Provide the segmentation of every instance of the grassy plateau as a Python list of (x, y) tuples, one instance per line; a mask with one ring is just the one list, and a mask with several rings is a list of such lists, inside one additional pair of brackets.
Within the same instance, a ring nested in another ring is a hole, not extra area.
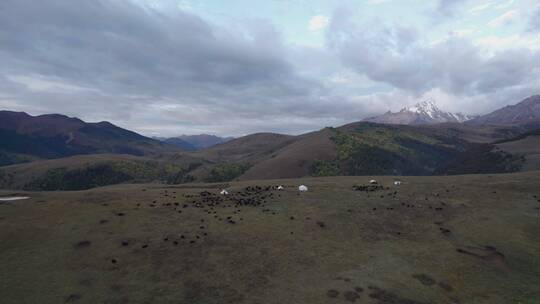
[[(0, 302), (5, 304), (18, 303), (182, 303), (190, 304), (231, 303), (389, 303), (408, 304), (441, 303), (507, 304), (511, 303), (540, 304), (540, 171), (510, 174), (423, 177), (401, 177), (401, 186), (394, 186), (394, 177), (327, 177), (203, 184), (164, 185), (160, 184), (117, 185), (82, 191), (48, 192), (0, 191), (0, 196), (30, 196), (28, 200), (0, 201)], [(309, 186), (309, 192), (298, 193), (297, 188), (301, 183)], [(371, 178), (378, 180), (380, 187), (367, 185)], [(226, 196), (218, 194), (224, 187), (231, 193)], [(286, 189), (278, 191), (276, 185), (283, 185)]]

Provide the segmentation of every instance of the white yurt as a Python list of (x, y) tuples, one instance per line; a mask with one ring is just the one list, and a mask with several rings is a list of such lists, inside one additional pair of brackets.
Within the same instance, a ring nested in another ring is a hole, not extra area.
[(395, 187), (396, 186), (400, 186), (402, 182), (398, 180), (397, 180), (395, 181), (394, 182)]
[(377, 184), (379, 183), (375, 180), (373, 179), (368, 182), (371, 184)]
[(229, 194), (227, 190), (223, 189), (224, 190), (221, 190), (220, 194), (223, 195), (228, 195)]
[(302, 192), (306, 192), (308, 191), (308, 187), (304, 185), (300, 185), (298, 188), (299, 191)]
[(277, 190), (282, 190), (285, 188), (281, 185), (280, 184), (277, 188)]

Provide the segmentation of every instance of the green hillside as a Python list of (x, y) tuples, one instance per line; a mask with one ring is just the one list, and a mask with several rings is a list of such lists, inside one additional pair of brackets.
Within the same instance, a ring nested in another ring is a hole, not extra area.
[(104, 155), (79, 156), (55, 160), (40, 161), (14, 166), (0, 167), (0, 188), (9, 189), (20, 189), (36, 191), (61, 190), (80, 190), (122, 183), (132, 183), (157, 182), (175, 184), (190, 182), (195, 179), (188, 173), (202, 164), (194, 160), (172, 162), (125, 155)]
[[(403, 175), (430, 175), (442, 164), (448, 161), (467, 148), (467, 143), (451, 137), (444, 137), (437, 134), (425, 133), (413, 128), (401, 128), (392, 126), (363, 123), (351, 130), (333, 129), (332, 139), (336, 145), (338, 153), (337, 158), (333, 160), (331, 166), (339, 168), (341, 174), (350, 175), (382, 174)], [(313, 175), (319, 175), (320, 172), (314, 171)]]

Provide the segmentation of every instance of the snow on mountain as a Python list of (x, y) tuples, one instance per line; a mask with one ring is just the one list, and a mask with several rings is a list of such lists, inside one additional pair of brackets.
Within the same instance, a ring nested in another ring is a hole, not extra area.
[(390, 124), (406, 124), (411, 125), (426, 124), (445, 123), (449, 122), (460, 123), (474, 118), (475, 117), (461, 113), (456, 113), (446, 112), (439, 109), (434, 101), (429, 99), (410, 107), (405, 107), (398, 112), (394, 113), (389, 111), (382, 115), (365, 119), (365, 121)]

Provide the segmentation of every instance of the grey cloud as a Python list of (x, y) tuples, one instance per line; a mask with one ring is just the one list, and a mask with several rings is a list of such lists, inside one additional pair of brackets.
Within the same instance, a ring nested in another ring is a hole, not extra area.
[(540, 32), (540, 5), (535, 8), (532, 15), (530, 16), (527, 29), (530, 31), (536, 32)]
[(437, 3), (436, 7), (436, 11), (439, 15), (446, 16), (446, 17), (454, 15), (458, 7), (463, 3), (467, 1), (468, 0), (438, 0)]
[[(327, 33), (328, 49), (285, 45), (278, 29), (263, 21), (254, 21), (234, 27), (218, 26), (190, 13), (179, 11), (167, 15), (137, 5), (127, 0), (2, 0), (0, 7), (0, 108), (25, 111), (35, 114), (57, 112), (93, 121), (106, 120), (149, 135), (175, 135), (185, 133), (215, 133), (219, 135), (239, 135), (263, 131), (295, 133), (318, 129), (327, 125), (340, 125), (411, 103), (422, 94), (434, 89), (440, 89), (461, 99), (496, 100), (496, 105), (520, 95), (538, 88), (538, 52), (523, 50), (498, 54), (487, 59), (467, 40), (453, 39), (434, 45), (426, 44), (419, 29), (404, 26), (384, 27), (369, 26), (369, 30), (354, 22), (349, 9), (342, 7), (332, 20)], [(358, 76), (343, 83), (333, 81), (331, 77), (349, 73)], [(441, 1), (439, 5), (442, 11), (456, 9), (455, 2)], [(359, 83), (367, 77), (374, 82)]]
[[(127, 1), (83, 0), (79, 1), (57, 0), (44, 1), (8, 0), (0, 4), (0, 75), (9, 76), (47, 77), (73, 85), (92, 88), (93, 91), (77, 92), (76, 96), (65, 92), (37, 92), (17, 84), (18, 90), (9, 90), (11, 97), (0, 96), (0, 105), (8, 105), (8, 100), (19, 99), (18, 108), (35, 112), (53, 111), (82, 116), (91, 120), (99, 116), (138, 129), (144, 129), (151, 125), (158, 129), (163, 122), (161, 114), (169, 115), (167, 109), (181, 109), (191, 112), (191, 118), (178, 122), (178, 132), (189, 132), (181, 128), (193, 126), (193, 122), (215, 127), (215, 121), (230, 125), (229, 129), (234, 135), (261, 130), (274, 119), (282, 117), (319, 119), (328, 114), (328, 105), (336, 102), (329, 100), (327, 89), (314, 77), (300, 76), (295, 65), (288, 60), (289, 51), (283, 44), (279, 32), (270, 24), (263, 22), (251, 22), (249, 27), (230, 29), (213, 25), (194, 15), (180, 11), (170, 15), (164, 15), (150, 9), (146, 9)], [(241, 119), (247, 122), (252, 117), (260, 117), (259, 123), (252, 121), (249, 127), (242, 125)], [(143, 117), (138, 126), (130, 119), (133, 117)], [(153, 117), (135, 111), (153, 112)], [(222, 133), (219, 129), (208, 132)], [(318, 123), (313, 119), (312, 127)], [(199, 113), (190, 110), (199, 109)]]
[(289, 64), (283, 60), (278, 47), (269, 47), (265, 41), (269, 32), (256, 33), (251, 41), (235, 34), (218, 30), (197, 17), (180, 11), (174, 16), (167, 16), (141, 8), (127, 1), (97, 1), (91, 0), (77, 1), (53, 0), (45, 2), (39, 1), (17, 0), (0, 3), (0, 24), (4, 58), (15, 58), (3, 64), (5, 69), (19, 69), (26, 66), (29, 70), (91, 84), (107, 90), (132, 91), (174, 92), (182, 90), (181, 86), (202, 83), (210, 83), (220, 85), (250, 85), (255, 82), (266, 81), (278, 81), (291, 73)]
[(350, 67), (376, 81), (387, 83), (397, 88), (413, 92), (420, 95), (432, 89), (439, 88), (457, 96), (485, 94), (511, 87), (538, 77), (540, 65), (540, 52), (523, 49), (496, 53), (492, 56), (486, 56), (468, 40), (454, 37), (435, 43), (430, 43), (419, 39), (414, 30), (397, 27), (377, 27), (369, 26), (363, 27), (356, 25), (348, 28), (338, 28), (336, 33), (331, 31), (328, 35), (340, 37), (329, 42), (333, 49), (340, 58), (345, 66)]

